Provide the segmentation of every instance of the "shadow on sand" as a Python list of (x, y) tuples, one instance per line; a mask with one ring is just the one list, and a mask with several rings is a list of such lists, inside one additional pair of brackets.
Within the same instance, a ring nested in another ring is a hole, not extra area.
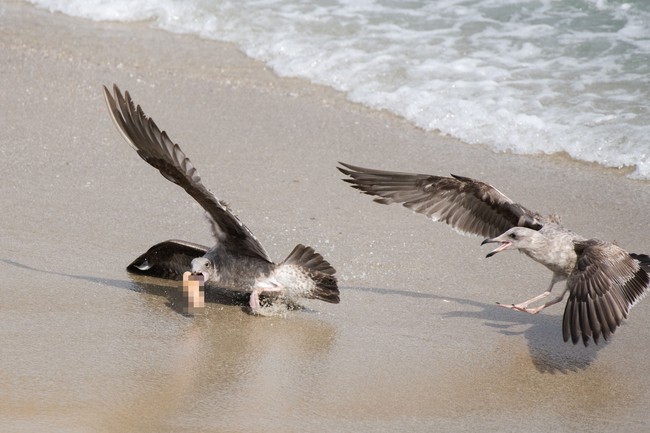
[[(348, 286), (343, 289), (368, 292), (378, 295), (391, 295), (453, 302), (459, 305), (475, 307), (475, 311), (459, 311), (443, 313), (446, 318), (462, 318), (482, 320), (484, 326), (504, 335), (524, 335), (528, 343), (531, 359), (537, 370), (543, 373), (564, 373), (587, 369), (597, 357), (598, 351), (608, 343), (606, 342), (586, 347), (563, 342), (561, 336), (561, 318), (545, 314), (529, 315), (508, 310), (493, 304), (488, 304), (462, 298), (391, 289), (354, 287)], [(3, 258), (5, 264), (31, 271), (62, 276), (117, 288), (150, 294), (156, 296), (163, 296), (167, 299), (166, 306), (183, 315), (179, 282), (129, 274), (130, 281), (124, 280), (100, 278), (92, 276), (78, 275), (40, 269)], [(242, 306), (243, 311), (247, 311), (248, 295), (209, 290), (206, 293), (206, 302), (237, 306)], [(526, 330), (518, 330), (522, 325), (531, 325)]]
[[(380, 295), (391, 295), (453, 302), (459, 305), (475, 307), (475, 311), (458, 311), (442, 313), (445, 318), (463, 318), (481, 320), (484, 326), (503, 335), (518, 335), (523, 334), (527, 340), (531, 361), (538, 371), (542, 373), (565, 373), (587, 369), (597, 357), (597, 352), (608, 343), (602, 340), (598, 345), (591, 344), (587, 347), (563, 342), (561, 335), (561, 317), (553, 316), (542, 313), (535, 315), (531, 315), (506, 309), (494, 304), (488, 304), (467, 299), (440, 295), (380, 288), (347, 287), (346, 290), (354, 290), (374, 293)], [(530, 325), (527, 329), (520, 331), (520, 327)]]
[[(29, 271), (61, 276), (116, 288), (165, 297), (167, 300), (166, 305), (173, 310), (180, 314), (184, 314), (183, 309), (184, 303), (181, 298), (181, 282), (173, 280), (165, 280), (159, 278), (135, 275), (127, 273), (130, 281), (117, 279), (110, 279), (84, 275), (78, 275), (67, 273), (40, 269), (11, 260), (5, 259), (0, 260), (9, 265)], [(205, 296), (205, 301), (225, 305), (240, 306), (249, 313), (248, 302), (249, 295), (211, 289), (206, 291)]]

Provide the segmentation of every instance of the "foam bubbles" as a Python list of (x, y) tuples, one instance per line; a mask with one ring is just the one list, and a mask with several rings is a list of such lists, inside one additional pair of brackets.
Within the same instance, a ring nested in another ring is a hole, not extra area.
[(650, 40), (647, 36), (650, 6), (645, 0), (633, 0), (623, 3), (605, 0), (539, 1), (477, 0), (460, 2), (454, 0), (395, 2), (386, 1), (268, 0), (221, 1), (217, 0), (146, 0), (135, 3), (122, 0), (31, 0), (36, 4), (54, 11), (100, 20), (150, 20), (159, 28), (237, 43), (251, 57), (264, 61), (280, 75), (303, 77), (345, 92), (351, 100), (396, 113), (420, 127), (449, 134), (467, 142), (488, 145), (495, 150), (522, 153), (566, 152), (571, 157), (612, 167), (635, 166), (632, 176), (650, 180)]

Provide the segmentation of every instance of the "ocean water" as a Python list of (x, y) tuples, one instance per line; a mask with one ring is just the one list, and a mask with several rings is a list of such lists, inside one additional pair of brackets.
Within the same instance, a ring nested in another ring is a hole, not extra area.
[(481, 143), (495, 150), (527, 154), (564, 152), (574, 159), (598, 163), (608, 167), (630, 167), (632, 178), (650, 179), (650, 1), (646, 0), (317, 0), (142, 0), (30, 0), (34, 4), (49, 10), (95, 20), (148, 21), (157, 28), (235, 43), (244, 53), (269, 65), (278, 75), (300, 77), (344, 91), (350, 100), (375, 108), (388, 110), (427, 130), (437, 130), (470, 143)]

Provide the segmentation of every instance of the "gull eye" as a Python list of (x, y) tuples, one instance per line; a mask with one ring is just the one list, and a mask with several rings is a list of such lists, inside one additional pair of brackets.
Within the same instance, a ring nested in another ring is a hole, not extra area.
[(511, 239), (515, 240), (517, 239), (517, 235), (514, 233), (510, 233), (509, 236)]

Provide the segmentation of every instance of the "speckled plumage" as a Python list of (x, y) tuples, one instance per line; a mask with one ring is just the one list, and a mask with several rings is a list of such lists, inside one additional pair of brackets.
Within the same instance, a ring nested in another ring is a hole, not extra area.
[[(487, 257), (507, 249), (517, 249), (553, 272), (552, 282), (545, 292), (522, 303), (501, 306), (534, 314), (549, 306), (561, 301), (568, 290), (569, 296), (565, 309), (562, 328), (564, 341), (570, 340), (575, 344), (582, 339), (585, 347), (591, 339), (597, 344), (601, 335), (606, 341), (626, 317), (631, 307), (646, 294), (650, 286), (650, 257), (642, 254), (631, 254), (614, 244), (595, 239), (587, 239), (563, 227), (556, 216), (544, 217), (515, 202), (487, 183), (461, 176), (448, 177), (370, 169), (341, 163), (340, 171), (347, 176), (344, 181), (364, 193), (375, 197), (374, 201), (383, 204), (398, 203), (435, 221), (445, 222), (460, 233), (488, 237), (483, 243), (500, 243), (499, 247), (489, 253)], [(528, 308), (530, 304), (549, 296), (555, 283), (567, 280), (564, 291), (557, 297), (536, 308)]]
[(164, 278), (179, 279), (183, 272), (189, 270), (196, 274), (204, 274), (206, 288), (217, 288), (235, 292), (251, 293), (249, 305), (254, 313), (260, 312), (259, 294), (271, 293), (295, 303), (296, 298), (314, 298), (333, 303), (339, 303), (339, 292), (334, 268), (319, 254), (310, 247), (298, 244), (289, 256), (280, 264), (273, 263), (264, 249), (248, 228), (235, 216), (224, 202), (220, 200), (203, 185), (197, 171), (178, 145), (172, 142), (166, 133), (158, 128), (153, 120), (145, 115), (140, 106), (135, 107), (127, 91), (123, 96), (118, 87), (113, 86), (113, 95), (104, 87), (105, 98), (112, 118), (120, 133), (145, 161), (158, 170), (167, 179), (180, 186), (202, 206), (208, 215), (216, 242), (212, 248), (183, 241), (171, 240), (155, 245), (129, 265), (127, 271)]

